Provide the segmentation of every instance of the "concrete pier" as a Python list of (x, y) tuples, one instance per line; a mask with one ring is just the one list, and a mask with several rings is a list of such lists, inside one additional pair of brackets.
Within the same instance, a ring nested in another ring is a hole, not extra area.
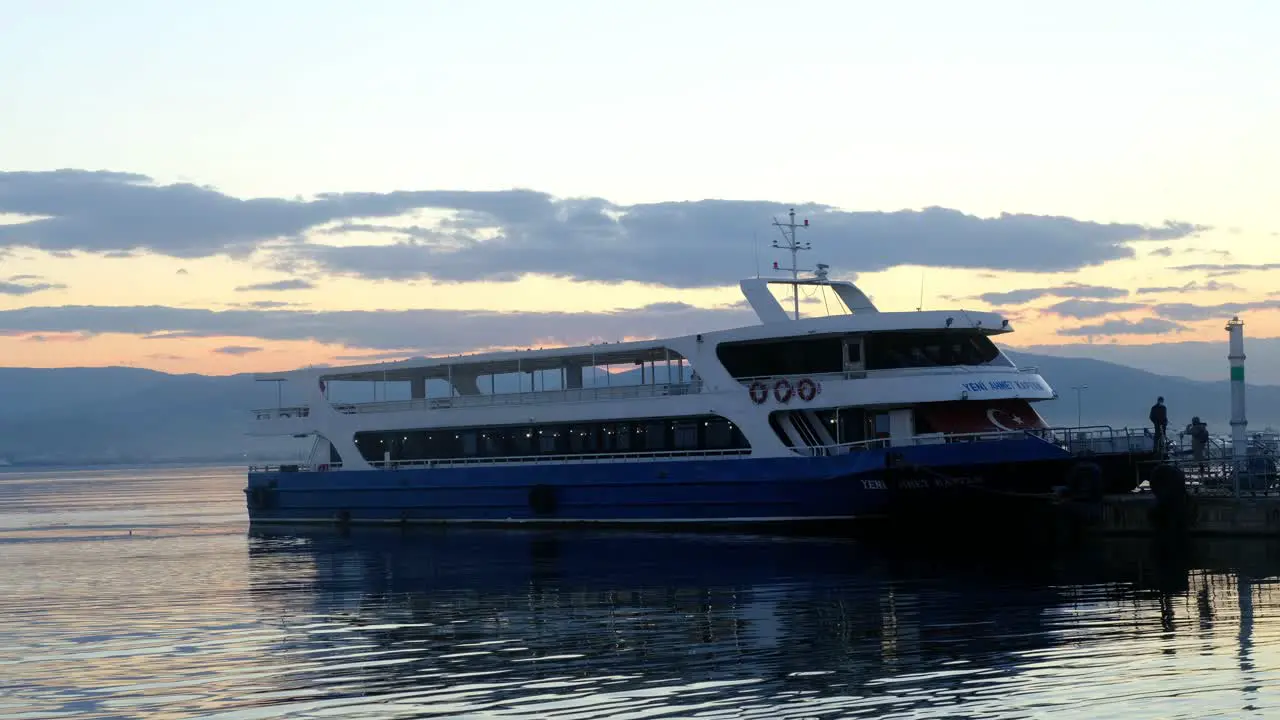
[(1179, 503), (1162, 502), (1149, 492), (1105, 497), (1099, 502), (1090, 503), (1067, 501), (1055, 504), (1055, 511), (1059, 520), (1086, 532), (1117, 535), (1142, 535), (1173, 532), (1190, 535), (1245, 536), (1269, 536), (1280, 540), (1280, 495), (1245, 497), (1202, 495), (1186, 495)]

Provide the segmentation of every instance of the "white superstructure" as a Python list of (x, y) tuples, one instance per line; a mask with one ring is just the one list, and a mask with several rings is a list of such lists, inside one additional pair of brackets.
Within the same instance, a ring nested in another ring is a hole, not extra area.
[[(540, 462), (716, 456), (784, 457), (851, 450), (867, 443), (901, 444), (927, 442), (930, 437), (979, 430), (1018, 430), (1043, 424), (1027, 403), (1057, 396), (1034, 368), (1017, 368), (990, 340), (1013, 329), (999, 314), (959, 310), (882, 312), (851, 282), (830, 279), (825, 264), (809, 277), (745, 279), (739, 285), (759, 322), (745, 327), (655, 340), (431, 358), (258, 375), (259, 380), (287, 383), (301, 402), (258, 410), (249, 434), (261, 436), (313, 436), (318, 439), (308, 465), (322, 469), (364, 470), (386, 466)], [(821, 292), (839, 312), (827, 316), (795, 319), (784, 309), (769, 286), (785, 284), (796, 294)], [(964, 412), (977, 412), (990, 424), (979, 429), (949, 424)], [(340, 396), (334, 389), (351, 381), (369, 384), (364, 397)]]

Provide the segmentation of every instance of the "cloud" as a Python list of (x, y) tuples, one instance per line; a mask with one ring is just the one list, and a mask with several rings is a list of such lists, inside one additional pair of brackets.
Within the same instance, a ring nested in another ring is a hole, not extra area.
[(280, 291), (314, 289), (314, 283), (301, 279), (290, 279), (278, 281), (253, 284), (234, 288), (238, 292), (265, 291)]
[(1154, 257), (1170, 257), (1173, 253), (1173, 249), (1166, 246), (1149, 251), (1148, 255)]
[(190, 273), (184, 268), (179, 268), (176, 272), (176, 274), (183, 275), (187, 275)]
[(409, 349), (434, 353), (460, 353), (486, 347), (530, 347), (617, 341), (622, 339), (681, 335), (758, 323), (752, 311), (729, 307), (699, 308), (679, 303), (661, 303), (639, 308), (594, 312), (508, 312), (426, 309), (391, 311), (313, 311), (290, 309), (255, 310), (243, 309), (219, 311), (161, 306), (87, 306), (31, 307), (0, 311), (0, 332), (31, 333), (76, 332), (129, 334), (155, 340), (200, 337), (233, 337), (272, 341), (312, 341), (385, 351)]
[(1268, 271), (1280, 269), (1280, 263), (1264, 263), (1258, 264), (1235, 263), (1231, 264), (1195, 264), (1175, 266), (1170, 269), (1182, 272), (1205, 272), (1211, 277), (1218, 277), (1254, 271)]
[[(753, 235), (767, 249), (770, 219), (784, 216), (789, 206), (780, 202), (717, 200), (620, 205), (601, 198), (558, 198), (528, 189), (476, 192), (449, 190), (329, 193), (309, 199), (237, 198), (194, 184), (158, 185), (144, 175), (106, 171), (0, 172), (0, 211), (38, 218), (24, 223), (0, 226), (0, 246), (27, 246), (58, 254), (148, 251), (173, 257), (192, 258), (223, 254), (242, 258), (259, 249), (275, 267), (384, 279), (430, 278), (446, 282), (515, 280), (528, 273), (607, 282), (636, 281), (678, 287), (706, 287), (735, 282), (751, 268)], [(1206, 228), (1172, 220), (1159, 226), (1093, 222), (1065, 217), (1015, 214), (984, 218), (941, 207), (889, 212), (853, 212), (813, 203), (794, 206), (812, 225), (804, 234), (835, 271), (873, 272), (904, 264), (980, 269), (1042, 272), (1074, 270), (1136, 255), (1130, 243), (1182, 239)], [(354, 233), (375, 233), (399, 239), (392, 243), (332, 245), (315, 240)], [(428, 210), (436, 220), (407, 227), (367, 220), (396, 218)]]
[(1156, 318), (1144, 318), (1135, 322), (1122, 319), (1109, 320), (1096, 324), (1058, 330), (1056, 334), (1064, 336), (1101, 336), (1124, 335), (1154, 335), (1181, 332), (1186, 329), (1183, 325), (1168, 320)]
[(224, 346), (211, 350), (215, 353), (228, 355), (239, 356), (260, 352), (265, 348), (253, 346)]
[(10, 276), (7, 280), (0, 280), (0, 295), (23, 296), (43, 291), (65, 289), (66, 285), (44, 282), (41, 276), (27, 274)]
[[(459, 226), (446, 226), (388, 245), (354, 245), (296, 244), (281, 250), (280, 268), (384, 279), (432, 278), (438, 281), (512, 281), (530, 272), (568, 279), (613, 282), (632, 280), (676, 287), (696, 287), (731, 283), (739, 278), (749, 252), (753, 252), (748, 241), (770, 218), (783, 216), (788, 206), (766, 202), (711, 200), (619, 206), (598, 198), (549, 201), (545, 213), (522, 220), (469, 214)], [(812, 203), (795, 208), (812, 222), (804, 237), (821, 249), (821, 259), (840, 271), (847, 268), (869, 273), (903, 264), (1033, 271), (1068, 270), (1134, 256), (1130, 241), (1184, 237), (1202, 228), (1176, 222), (1155, 228), (1132, 225), (1106, 225), (1059, 217), (1008, 214), (986, 219), (943, 208), (889, 212), (850, 212)]]
[(1081, 319), (1087, 319), (1104, 316), (1110, 314), (1144, 308), (1145, 304), (1100, 300), (1067, 299), (1045, 309), (1046, 312), (1066, 317)]
[(1000, 292), (988, 292), (975, 297), (989, 304), (1022, 304), (1043, 297), (1085, 298), (1106, 299), (1124, 297), (1130, 293), (1126, 289), (1073, 283), (1069, 283), (1055, 287), (1031, 288)]
[(515, 220), (546, 211), (550, 200), (545, 194), (521, 190), (497, 192), (444, 191), (371, 193), (326, 193), (308, 201), (273, 198), (239, 199), (210, 188), (186, 183), (159, 186), (143, 174), (65, 169), (45, 172), (0, 172), (0, 212), (38, 217), (28, 222), (0, 226), (0, 246), (27, 246), (64, 254), (72, 250), (96, 253), (147, 251), (180, 258), (197, 258), (220, 254), (244, 256), (266, 241), (297, 236), (304, 231), (341, 219), (364, 217), (393, 217), (418, 208), (437, 208), (476, 213), (499, 212)]
[(1233, 283), (1210, 280), (1203, 283), (1192, 281), (1179, 286), (1163, 286), (1139, 288), (1135, 294), (1151, 294), (1177, 292), (1222, 291), (1228, 290), (1235, 291), (1243, 290), (1243, 288)]
[(1182, 321), (1200, 321), (1214, 319), (1220, 319), (1225, 320), (1232, 316), (1252, 310), (1269, 310), (1280, 309), (1280, 299), (1243, 302), (1236, 302), (1211, 305), (1199, 305), (1188, 303), (1165, 303), (1152, 306), (1155, 313), (1161, 317)]
[(231, 304), (232, 307), (242, 308), (263, 309), (272, 309), (290, 307), (304, 307), (308, 304), (302, 303), (294, 303), (282, 301), (266, 300), (261, 300), (244, 303), (239, 303)]
[(42, 334), (28, 335), (23, 340), (27, 342), (45, 343), (66, 342), (82, 342), (87, 340), (93, 335), (86, 333), (60, 333), (58, 334)]

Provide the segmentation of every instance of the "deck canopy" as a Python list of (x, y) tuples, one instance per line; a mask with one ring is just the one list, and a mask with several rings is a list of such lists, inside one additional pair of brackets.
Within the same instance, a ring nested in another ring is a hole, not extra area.
[(563, 368), (615, 365), (636, 365), (681, 360), (681, 354), (656, 341), (610, 343), (570, 348), (503, 352), (430, 358), (421, 357), (367, 365), (323, 368), (287, 373), (265, 373), (255, 376), (260, 381), (287, 380), (300, 372), (329, 381), (407, 381), (421, 379), (435, 379), (446, 380), (457, 375), (478, 376), (497, 375), (556, 370)]

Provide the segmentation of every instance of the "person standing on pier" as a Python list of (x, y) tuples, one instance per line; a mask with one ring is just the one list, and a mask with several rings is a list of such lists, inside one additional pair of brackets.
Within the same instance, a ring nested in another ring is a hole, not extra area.
[(1193, 460), (1198, 463), (1202, 479), (1206, 473), (1205, 461), (1207, 448), (1210, 437), (1206, 424), (1196, 415), (1185, 430), (1185, 434), (1189, 435), (1191, 439)]
[(1161, 396), (1157, 398), (1156, 404), (1152, 406), (1149, 414), (1149, 418), (1154, 427), (1155, 443), (1155, 448), (1157, 455), (1163, 457), (1166, 444), (1168, 419), (1167, 408), (1164, 403), (1164, 398)]

